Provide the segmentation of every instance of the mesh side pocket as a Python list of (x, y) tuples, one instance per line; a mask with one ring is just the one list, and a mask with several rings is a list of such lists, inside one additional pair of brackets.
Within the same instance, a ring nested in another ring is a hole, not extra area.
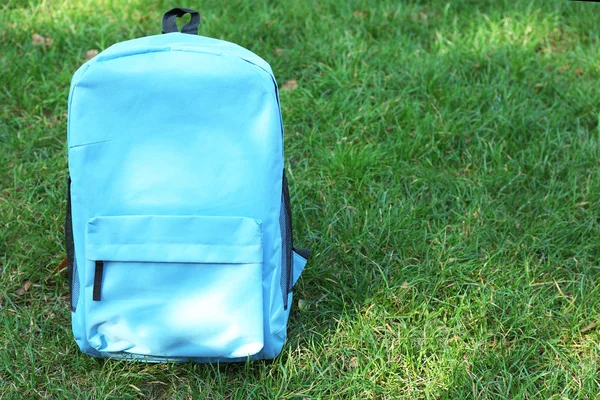
[(288, 304), (288, 295), (291, 289), (293, 276), (292, 275), (293, 240), (292, 235), (292, 227), (290, 201), (288, 185), (284, 169), (283, 173), (282, 184), (282, 191), (281, 206), (279, 220), (280, 231), (282, 240), (282, 257), (281, 264), (282, 268), (280, 284), (283, 298), (284, 309), (287, 310)]
[(74, 251), (74, 244), (72, 224), (71, 195), (70, 191), (71, 181), (69, 176), (67, 192), (67, 202), (65, 222), (65, 241), (68, 265), (68, 275), (70, 294), (70, 303), (71, 311), (75, 313), (80, 290), (78, 274)]
[(78, 274), (77, 265), (76, 261), (73, 261), (72, 272), (72, 278), (70, 282), (71, 296), (70, 294), (71, 304), (71, 311), (75, 313), (80, 291), (80, 287)]

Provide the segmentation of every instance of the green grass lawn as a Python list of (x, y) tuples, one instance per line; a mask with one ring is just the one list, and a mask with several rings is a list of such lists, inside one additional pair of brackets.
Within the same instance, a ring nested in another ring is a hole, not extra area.
[[(600, 240), (600, 4), (557, 1), (458, 0), (454, 1), (260, 1), (82, 0), (2, 0), (0, 16), (0, 399), (63, 398), (400, 399), (428, 398), (453, 399), (569, 399), (600, 398)], [(174, 6), (198, 8), (203, 16), (202, 34), (232, 41), (252, 50), (270, 63), (280, 84), (296, 79), (298, 88), (281, 92), (288, 174), (290, 180), (296, 244), (311, 248), (314, 255), (296, 290), (287, 346), (277, 360), (243, 365), (145, 364), (97, 360), (80, 353), (71, 335), (67, 277), (58, 266), (64, 257), (63, 230), (67, 176), (66, 128), (67, 98), (71, 75), (85, 60), (87, 50), (101, 50), (116, 42), (160, 32), (161, 13)]]

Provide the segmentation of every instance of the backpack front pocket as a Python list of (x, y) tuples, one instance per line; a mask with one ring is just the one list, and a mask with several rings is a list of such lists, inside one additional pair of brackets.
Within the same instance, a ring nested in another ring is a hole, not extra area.
[(86, 276), (85, 280), (86, 332), (89, 344), (101, 353), (128, 354), (162, 357), (200, 357), (233, 358), (246, 357), (257, 353), (263, 348), (262, 237), (260, 221), (242, 217), (159, 216), (111, 216), (93, 218), (88, 222), (86, 236)]

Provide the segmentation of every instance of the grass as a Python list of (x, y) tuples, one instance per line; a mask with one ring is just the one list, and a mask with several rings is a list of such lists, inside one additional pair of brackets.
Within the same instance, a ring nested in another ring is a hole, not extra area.
[[(125, 398), (430, 399), (569, 399), (600, 398), (600, 229), (600, 5), (559, 1), (520, 2), (497, 0), (339, 2), (333, 1), (244, 2), (190, 1), (184, 6), (200, 9), (204, 19), (201, 34), (234, 41), (262, 56), (271, 64), (280, 84), (293, 79), (299, 88), (281, 94), (297, 244), (311, 248), (314, 255), (296, 290), (287, 346), (276, 360), (245, 365), (141, 364), (96, 360), (80, 353), (71, 335), (67, 279), (58, 267), (64, 256), (63, 227), (67, 173), (66, 144), (67, 95), (71, 76), (91, 48), (101, 50), (118, 41), (160, 32), (160, 14), (179, 2), (140, 0), (6, 0), (0, 7), (0, 381), (0, 398)], [(33, 33), (53, 40), (48, 46), (32, 43)]]

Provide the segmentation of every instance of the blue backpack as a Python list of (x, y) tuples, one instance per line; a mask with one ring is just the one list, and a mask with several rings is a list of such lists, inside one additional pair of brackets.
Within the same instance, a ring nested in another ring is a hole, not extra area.
[[(163, 35), (146, 37), (115, 44), (81, 66), (73, 76), (69, 97), (68, 132), (69, 186), (66, 227), (73, 333), (80, 350), (92, 356), (160, 362), (165, 361), (223, 362), (273, 358), (279, 354), (286, 339), (286, 328), (292, 301), (292, 288), (310, 256), (306, 249), (293, 249), (291, 211), (283, 159), (283, 129), (277, 86), (269, 65), (257, 55), (230, 42), (197, 36), (200, 14), (189, 9), (172, 9), (163, 18)], [(191, 13), (191, 21), (179, 33), (175, 18)]]

